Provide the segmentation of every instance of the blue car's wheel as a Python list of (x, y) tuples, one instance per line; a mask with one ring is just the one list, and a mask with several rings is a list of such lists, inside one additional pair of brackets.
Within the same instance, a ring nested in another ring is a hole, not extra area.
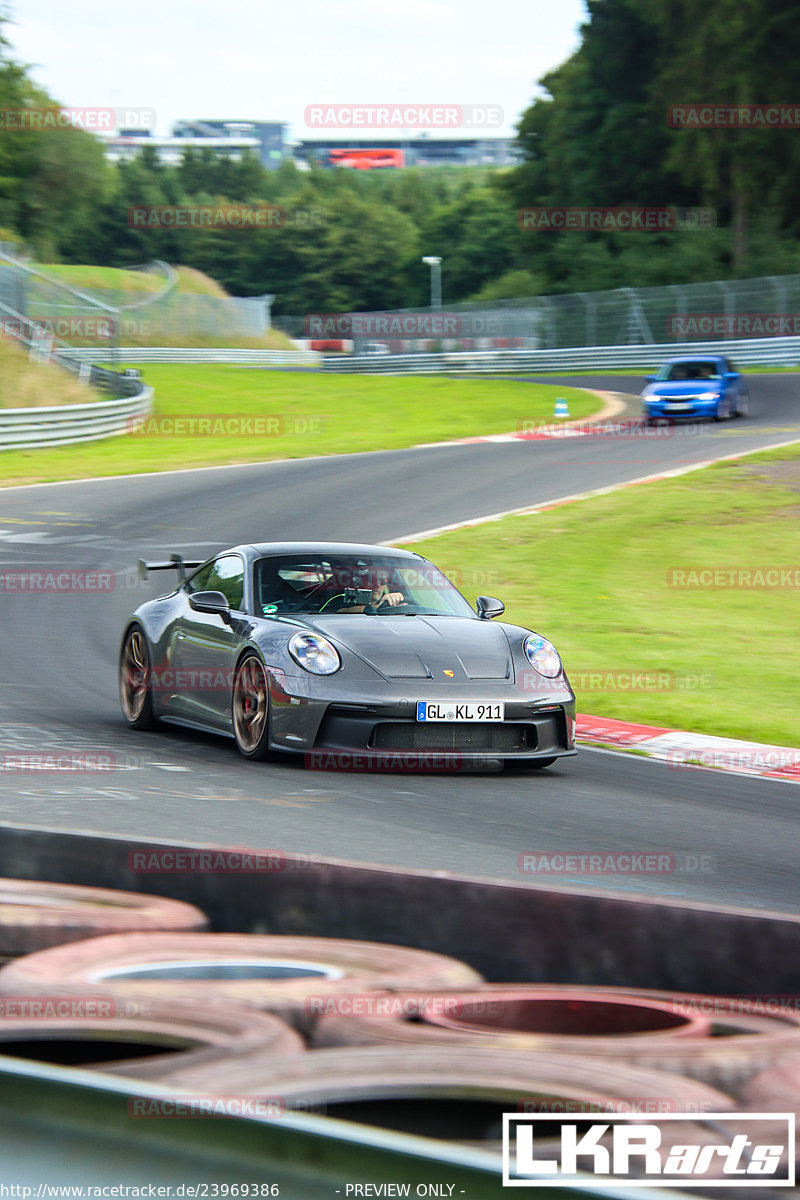
[(731, 415), (730, 397), (726, 396), (720, 399), (717, 405), (714, 416), (714, 421), (724, 421), (730, 419)]

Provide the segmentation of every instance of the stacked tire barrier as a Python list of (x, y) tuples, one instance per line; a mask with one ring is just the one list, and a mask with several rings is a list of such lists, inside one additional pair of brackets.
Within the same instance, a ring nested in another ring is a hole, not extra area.
[(205, 930), (209, 924), (205, 914), (191, 904), (167, 898), (131, 892), (53, 883), (44, 883), (6, 878), (0, 880), (0, 958), (7, 959), (42, 949), (106, 934), (153, 930), (184, 932)]
[[(681, 1114), (664, 1135), (678, 1146), (689, 1140), (720, 1146), (737, 1127), (737, 1112), (794, 1112), (800, 1120), (800, 1014), (757, 1012), (742, 1001), (643, 989), (487, 982), (469, 965), (438, 953), (383, 943), (320, 937), (208, 932), (206, 916), (192, 905), (163, 898), (103, 889), (0, 880), (0, 948), (7, 961), (0, 971), (0, 1053), (147, 1081), (171, 1104), (244, 1096), (283, 1110), (305, 1111), (498, 1150), (504, 1112)], [(707, 1111), (725, 1114), (724, 1123), (703, 1121)]]

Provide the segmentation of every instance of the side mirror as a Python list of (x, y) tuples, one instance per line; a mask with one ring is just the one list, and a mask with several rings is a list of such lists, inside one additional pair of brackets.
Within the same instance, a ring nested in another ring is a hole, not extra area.
[(739, 378), (739, 372), (732, 372), (728, 371), (730, 372), (725, 372), (723, 377), (728, 380), (735, 380)]
[(496, 598), (485, 596), (478, 596), (476, 600), (477, 613), (480, 619), (490, 619), (500, 615), (504, 612), (504, 603)]
[(219, 615), (226, 624), (230, 624), (230, 604), (222, 592), (210, 590), (212, 591), (200, 591), (189, 594), (189, 605), (191, 609), (197, 612)]

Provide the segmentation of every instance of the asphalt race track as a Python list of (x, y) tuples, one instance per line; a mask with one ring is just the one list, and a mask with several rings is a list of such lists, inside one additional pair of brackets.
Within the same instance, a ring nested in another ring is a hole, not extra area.
[[(116, 586), (109, 594), (1, 595), (0, 755), (48, 751), (107, 753), (116, 765), (106, 772), (0, 771), (1, 819), (18, 824), (263, 848), (530, 882), (596, 887), (800, 912), (796, 816), (800, 795), (796, 785), (705, 770), (676, 769), (634, 756), (587, 750), (547, 771), (464, 776), (352, 774), (306, 770), (300, 763), (250, 764), (239, 758), (231, 741), (174, 729), (148, 734), (133, 734), (121, 723), (116, 692), (116, 661), (123, 620), (138, 603), (163, 589), (164, 580), (137, 581), (135, 559), (175, 551), (202, 558), (236, 542), (291, 538), (387, 541), (430, 528), (537, 503), (737, 452), (800, 439), (800, 375), (751, 376), (751, 418), (652, 437), (592, 437), (454, 446), (11, 489), (0, 491), (0, 567), (115, 571)], [(689, 856), (675, 873), (630, 877), (536, 876), (519, 872), (519, 855), (532, 851), (581, 853), (595, 850), (674, 853)], [(586, 379), (585, 386), (636, 392), (642, 381), (627, 376)], [(524, 381), (519, 384), (524, 419)]]

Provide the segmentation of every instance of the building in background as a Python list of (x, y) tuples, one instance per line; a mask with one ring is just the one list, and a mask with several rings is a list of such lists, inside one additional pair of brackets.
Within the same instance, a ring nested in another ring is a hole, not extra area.
[(178, 164), (187, 148), (210, 150), (238, 161), (245, 153), (255, 153), (267, 169), (278, 169), (286, 155), (286, 124), (281, 122), (236, 121), (211, 120), (192, 121), (176, 122), (171, 136), (158, 136), (146, 129), (120, 129), (111, 137), (105, 137), (107, 159), (115, 162), (133, 157), (144, 147), (152, 148), (164, 164)]
[(325, 151), (320, 151), (316, 160), (320, 166), (340, 166), (355, 169), (374, 169), (399, 168), (406, 165), (404, 151), (400, 149), (371, 148), (367, 149), (352, 149), (338, 148)]
[(111, 137), (103, 136), (109, 161), (129, 159), (146, 146), (152, 148), (164, 164), (178, 164), (187, 148), (208, 150), (237, 159), (254, 151), (265, 168), (276, 169), (288, 158), (307, 171), (313, 162), (324, 168), (339, 166), (352, 169), (394, 169), (406, 166), (428, 167), (440, 165), (506, 167), (516, 165), (518, 154), (515, 139), (508, 137), (435, 137), (427, 135), (374, 139), (348, 136), (289, 140), (285, 122), (210, 119), (206, 120), (180, 120), (173, 126), (172, 136), (158, 136), (145, 129), (120, 129)]
[(359, 165), (356, 158), (361, 155), (402, 156), (403, 162), (383, 161), (375, 164), (382, 166), (418, 166), (457, 165), (513, 166), (518, 160), (514, 139), (501, 137), (439, 138), (429, 136), (384, 138), (380, 140), (341, 135), (337, 138), (331, 137), (298, 140), (293, 146), (293, 156), (299, 165), (314, 162), (323, 167)]
[(243, 120), (212, 120), (186, 120), (177, 122), (173, 129), (173, 136), (177, 138), (206, 139), (230, 138), (231, 140), (257, 138), (259, 145), (259, 156), (263, 165), (270, 169), (277, 169), (285, 159), (287, 143), (286, 133), (287, 123)]

